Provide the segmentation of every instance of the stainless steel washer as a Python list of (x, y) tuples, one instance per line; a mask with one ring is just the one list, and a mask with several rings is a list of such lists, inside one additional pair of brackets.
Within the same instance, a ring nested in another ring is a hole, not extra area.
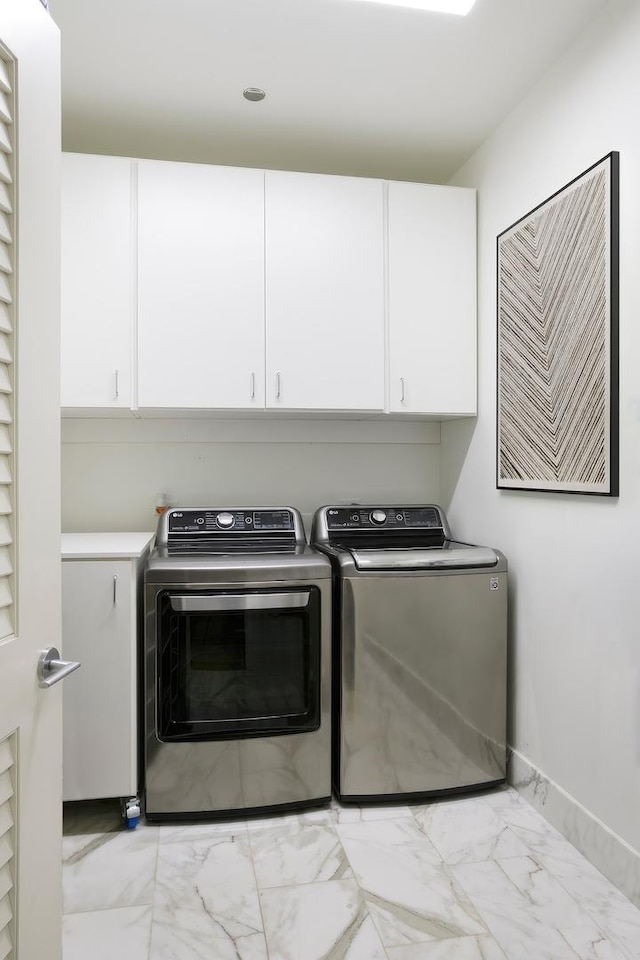
[(160, 519), (156, 547), (151, 553), (145, 575), (145, 663), (144, 752), (145, 814), (149, 820), (204, 817), (276, 807), (297, 807), (328, 800), (331, 794), (330, 735), (330, 681), (331, 567), (327, 558), (307, 546), (300, 514), (290, 507), (232, 508), (183, 508), (170, 510)]
[(334, 571), (334, 790), (340, 799), (353, 802), (403, 797), (410, 799), (490, 786), (505, 781), (506, 767), (507, 561), (499, 551), (452, 540), (445, 513), (436, 505), (325, 506), (315, 513), (311, 543), (330, 557)]

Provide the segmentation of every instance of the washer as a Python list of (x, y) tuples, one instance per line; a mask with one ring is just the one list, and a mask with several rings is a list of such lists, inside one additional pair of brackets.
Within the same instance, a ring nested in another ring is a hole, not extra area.
[(453, 541), (445, 514), (437, 505), (378, 504), (367, 506), (326, 506), (315, 512), (311, 543), (330, 557), (334, 572), (334, 673), (333, 770), (334, 791), (342, 801), (365, 802), (394, 798), (410, 800), (488, 787), (505, 781), (506, 770), (507, 561), (498, 550)]
[(326, 557), (307, 546), (300, 513), (291, 507), (191, 507), (170, 510), (160, 518), (157, 541), (145, 571), (144, 768), (146, 817), (151, 820), (204, 818), (275, 808), (306, 806), (328, 801), (331, 794), (330, 730), (331, 712), (331, 566)]

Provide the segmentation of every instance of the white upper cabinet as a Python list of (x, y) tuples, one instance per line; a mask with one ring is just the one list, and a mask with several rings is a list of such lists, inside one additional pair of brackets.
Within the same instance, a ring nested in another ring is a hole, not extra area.
[(390, 181), (388, 188), (389, 411), (393, 413), (421, 413), (446, 416), (474, 415), (476, 411), (476, 191), (472, 189)]
[(264, 409), (264, 173), (260, 170), (141, 160), (138, 165), (138, 404), (141, 408)]
[(62, 159), (62, 203), (61, 402), (63, 407), (127, 408), (131, 405), (133, 313), (133, 267), (131, 183), (131, 162), (124, 158), (64, 153)]
[(358, 178), (269, 171), (265, 173), (266, 207), (266, 406), (271, 409), (381, 411), (384, 407), (384, 207), (382, 182)]
[(68, 415), (81, 408), (163, 411), (327, 412), (455, 417), (476, 415), (476, 191), (471, 189), (350, 177), (72, 154), (63, 154), (62, 405)]

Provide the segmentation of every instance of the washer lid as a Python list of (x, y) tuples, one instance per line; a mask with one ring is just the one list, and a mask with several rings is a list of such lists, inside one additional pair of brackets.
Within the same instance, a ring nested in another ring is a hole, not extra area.
[(431, 570), (457, 568), (494, 567), (498, 564), (498, 556), (492, 548), (473, 546), (447, 541), (443, 547), (367, 549), (353, 549), (349, 551), (353, 558), (357, 569), (365, 571), (386, 570), (397, 571), (418, 570)]

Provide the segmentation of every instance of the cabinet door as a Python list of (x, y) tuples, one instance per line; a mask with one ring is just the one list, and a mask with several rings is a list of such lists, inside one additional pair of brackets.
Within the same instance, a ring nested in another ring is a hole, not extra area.
[(421, 413), (447, 415), (474, 415), (476, 407), (476, 190), (411, 183), (391, 182), (388, 186), (389, 328), (389, 408), (391, 412)]
[(62, 655), (64, 659), (79, 660), (82, 666), (74, 677), (74, 685), (65, 687), (63, 711), (63, 800), (76, 800), (135, 795), (137, 790), (136, 638), (133, 565), (125, 560), (62, 561), (63, 608), (62, 625)]
[(269, 408), (340, 410), (382, 410), (384, 403), (383, 187), (382, 181), (342, 177), (266, 171), (266, 314), (267, 320), (266, 403)]
[(131, 162), (123, 158), (63, 153), (62, 161), (61, 394), (62, 407), (129, 407), (131, 403), (131, 378), (133, 291), (133, 258), (131, 192)]
[(140, 407), (191, 408), (264, 408), (264, 171), (189, 164), (141, 161), (138, 170), (138, 400)]

